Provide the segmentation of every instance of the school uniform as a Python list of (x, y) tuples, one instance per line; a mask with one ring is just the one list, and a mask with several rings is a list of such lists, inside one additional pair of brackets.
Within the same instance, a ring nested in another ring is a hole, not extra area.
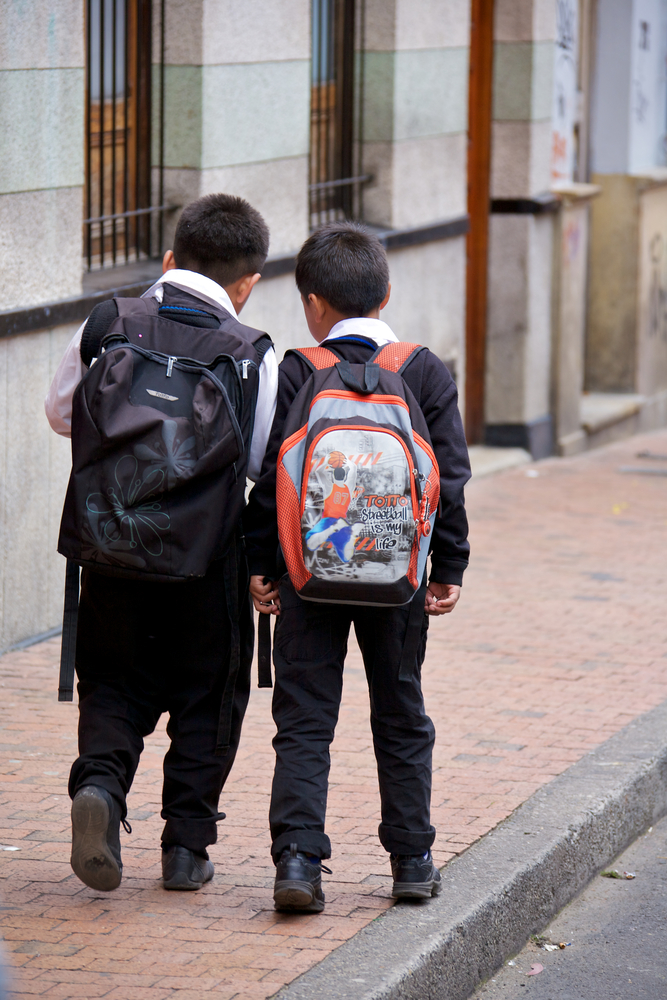
[[(248, 574), (239, 531), (224, 557), (211, 565), (205, 577), (180, 584), (125, 579), (82, 570), (76, 651), (79, 703), (79, 756), (72, 766), (68, 790), (72, 799), (86, 784), (102, 788), (120, 804), (123, 818), (126, 813), (126, 797), (136, 772), (145, 736), (153, 732), (163, 711), (169, 714), (167, 730), (171, 743), (164, 760), (162, 817), (166, 820), (161, 842), (201, 853), (217, 839), (218, 799), (235, 757), (249, 694), (253, 638), (252, 611), (248, 593)], [(239, 323), (229, 296), (216, 282), (192, 271), (169, 270), (144, 294), (162, 300), (176, 293), (181, 304), (205, 311), (207, 303), (225, 312), (226, 329), (249, 341), (251, 331)], [(46, 398), (46, 413), (53, 430), (65, 436), (71, 436), (72, 396), (86, 369), (79, 354), (84, 323), (70, 343)], [(270, 348), (261, 362), (254, 426), (249, 455), (248, 476), (257, 479), (275, 410), (278, 369), (274, 349)], [(220, 753), (221, 705), (225, 718), (226, 752)]]
[[(274, 742), (276, 761), (270, 810), (273, 861), (294, 842), (300, 851), (324, 859), (331, 856), (331, 844), (324, 831), (329, 767), (329, 747), (333, 738), (341, 698), (343, 669), (349, 631), (353, 623), (362, 654), (370, 693), (371, 721), (381, 797), (380, 842), (393, 855), (416, 855), (428, 852), (436, 835), (430, 821), (432, 750), (435, 736), (433, 724), (425, 713), (420, 676), (426, 645), (428, 615), (422, 613), (410, 677), (399, 680), (399, 670), (408, 633), (415, 618), (411, 604), (390, 608), (319, 604), (300, 599), (289, 580), (278, 542), (276, 507), (276, 467), (286, 415), (297, 394), (312, 372), (301, 356), (289, 353), (280, 365), (276, 413), (260, 477), (251, 494), (243, 517), (250, 573), (280, 580), (281, 612), (277, 619), (274, 637), (275, 684), (272, 710), (278, 730)], [(463, 489), (470, 476), (468, 454), (458, 406), (456, 385), (443, 363), (430, 351), (420, 351), (402, 374), (424, 414), (439, 467), (442, 507), (432, 530), (430, 581), (461, 585), (469, 554)], [(382, 320), (354, 318), (337, 323), (323, 343), (352, 364), (366, 363), (380, 346), (398, 339)], [(424, 604), (424, 588), (414, 598)]]

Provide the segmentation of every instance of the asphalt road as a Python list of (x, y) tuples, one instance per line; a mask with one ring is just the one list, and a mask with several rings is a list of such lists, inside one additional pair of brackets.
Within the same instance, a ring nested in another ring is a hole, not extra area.
[[(532, 939), (521, 953), (507, 963), (494, 977), (475, 992), (473, 1000), (512, 1000), (529, 997), (533, 1000), (667, 1000), (667, 818), (663, 818), (649, 833), (640, 838), (610, 865), (610, 869), (635, 873), (633, 881), (596, 877), (583, 894), (564, 909), (542, 933), (546, 943), (568, 943), (564, 950), (547, 951)], [(543, 965), (543, 971), (531, 976), (527, 974), (535, 964)]]

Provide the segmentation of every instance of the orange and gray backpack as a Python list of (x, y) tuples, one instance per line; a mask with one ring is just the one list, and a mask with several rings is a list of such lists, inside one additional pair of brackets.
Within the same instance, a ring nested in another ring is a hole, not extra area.
[(313, 371), (293, 402), (287, 418), (277, 466), (277, 507), (280, 542), (292, 584), (302, 599), (317, 602), (397, 607), (409, 603), (423, 583), (431, 531), (439, 502), (439, 472), (424, 415), (401, 374), (423, 347), (396, 341), (378, 349), (367, 364), (352, 364), (336, 355), (336, 341), (331, 345), (295, 350)]

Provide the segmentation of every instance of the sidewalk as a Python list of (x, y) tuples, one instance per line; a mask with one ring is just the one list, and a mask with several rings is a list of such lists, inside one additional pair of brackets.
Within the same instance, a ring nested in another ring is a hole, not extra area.
[[(272, 762), (270, 692), (253, 690), (241, 751), (220, 806), (228, 814), (211, 855), (217, 867), (214, 882), (197, 894), (166, 894), (159, 886), (160, 766), (167, 739), (162, 730), (149, 741), (129, 803), (134, 834), (123, 838), (125, 877), (120, 890), (105, 896), (82, 886), (69, 869), (69, 801), (66, 794), (67, 772), (75, 751), (75, 707), (56, 702), (58, 641), (53, 640), (0, 659), (0, 682), (8, 698), (0, 705), (2, 796), (0, 800), (0, 844), (21, 850), (0, 852), (3, 883), (0, 921), (14, 972), (14, 996), (200, 1000), (262, 1000), (315, 964), (390, 905), (388, 861), (377, 843), (378, 803), (364, 679), (357, 651), (351, 655), (333, 763), (329, 813), (333, 876), (326, 878), (327, 907), (323, 915), (291, 917), (273, 913), (266, 819)], [(667, 525), (667, 478), (618, 473), (619, 466), (663, 463), (635, 459), (640, 450), (667, 455), (667, 432), (659, 432), (567, 460), (550, 460), (473, 482), (468, 491), (474, 553), (461, 604), (453, 616), (433, 622), (424, 674), (427, 707), (437, 728), (432, 822), (439, 829), (434, 854), (440, 866), (505, 818), (534, 791), (637, 716), (667, 698), (667, 638), (664, 621)]]

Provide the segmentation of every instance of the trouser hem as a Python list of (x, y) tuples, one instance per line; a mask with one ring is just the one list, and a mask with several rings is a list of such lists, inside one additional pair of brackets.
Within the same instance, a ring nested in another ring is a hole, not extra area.
[(80, 789), (87, 786), (94, 786), (103, 789), (109, 793), (118, 804), (120, 809), (120, 816), (121, 820), (126, 818), (127, 812), (126, 800), (119, 782), (106, 775), (99, 775), (91, 774), (82, 778), (69, 788), (70, 797), (72, 800)]
[(190, 819), (176, 818), (167, 818), (161, 837), (161, 841), (164, 846), (179, 845), (193, 851), (200, 852), (205, 852), (207, 847), (217, 842), (217, 825), (215, 820), (194, 818)]
[(391, 854), (410, 855), (424, 854), (431, 848), (434, 842), (436, 833), (435, 828), (431, 826), (425, 831), (411, 831), (380, 824), (378, 831), (380, 841), (385, 850)]
[(299, 852), (310, 855), (316, 856), (323, 860), (331, 857), (331, 846), (330, 839), (324, 834), (316, 831), (302, 830), (293, 830), (280, 834), (273, 842), (271, 851), (274, 864), (277, 864), (283, 851), (293, 843), (297, 844)]

